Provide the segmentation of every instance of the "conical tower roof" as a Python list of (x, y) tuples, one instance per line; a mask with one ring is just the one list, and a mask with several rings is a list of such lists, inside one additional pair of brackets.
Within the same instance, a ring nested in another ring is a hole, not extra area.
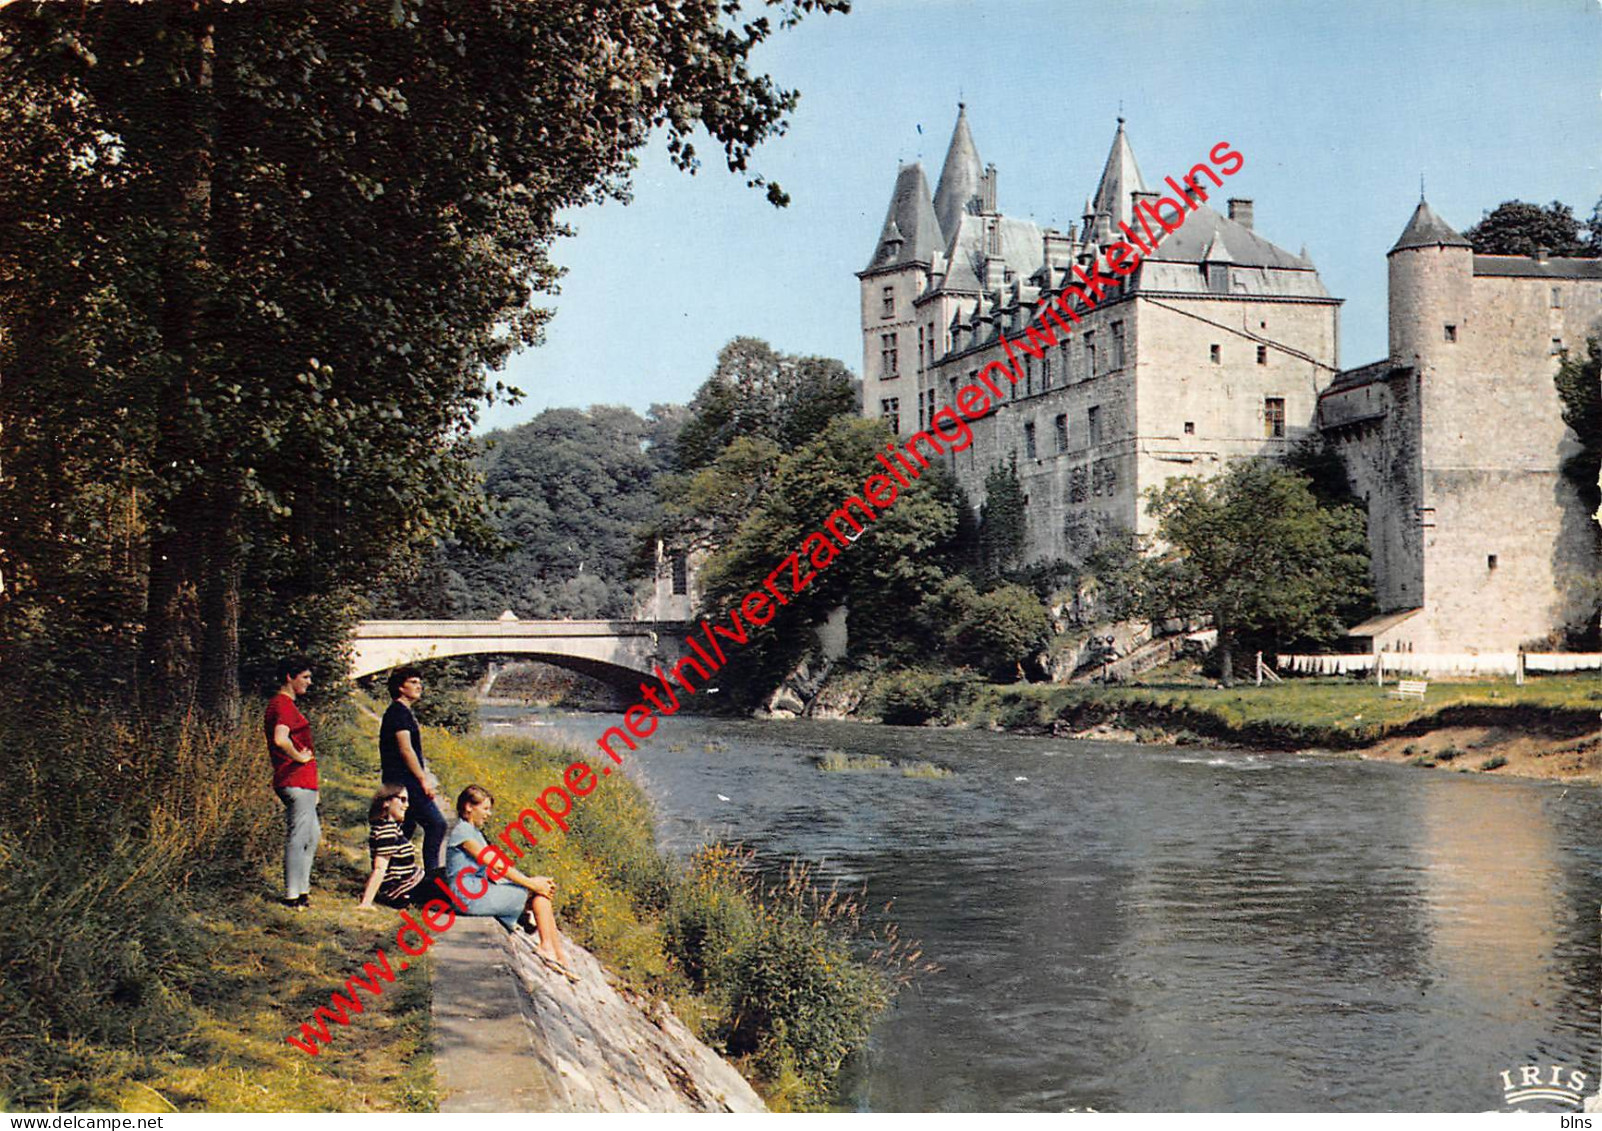
[(983, 174), (983, 168), (969, 128), (964, 104), (959, 102), (959, 113), (933, 199), (933, 206), (944, 240), (948, 242), (956, 229), (961, 215), (966, 211), (977, 211)]
[(1471, 243), (1436, 214), (1422, 197), (1406, 228), (1390, 251), (1394, 252), (1402, 249), (1432, 246), (1449, 246), (1471, 248)]
[(1124, 119), (1120, 117), (1111, 149), (1092, 203), (1094, 213), (1109, 215), (1115, 228), (1121, 223), (1133, 221), (1134, 215), (1131, 194), (1146, 188), (1124, 129)]
[(872, 257), (864, 272), (896, 267), (914, 263), (931, 264), (944, 242), (931, 202), (926, 178), (921, 164), (901, 165), (882, 229)]

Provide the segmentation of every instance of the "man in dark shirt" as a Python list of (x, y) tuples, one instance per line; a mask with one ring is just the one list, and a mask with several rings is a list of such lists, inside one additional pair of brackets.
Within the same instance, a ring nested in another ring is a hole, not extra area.
[(428, 771), (423, 756), (420, 730), (412, 709), (423, 693), (421, 674), (416, 667), (403, 666), (392, 672), (386, 683), (393, 700), (382, 719), (379, 740), (382, 779), (384, 783), (406, 786), (411, 801), (402, 829), (402, 835), (409, 839), (419, 824), (424, 829), (423, 868), (431, 872), (444, 866), (441, 855), (446, 832), (446, 822), (435, 801), (439, 788), (437, 778)]

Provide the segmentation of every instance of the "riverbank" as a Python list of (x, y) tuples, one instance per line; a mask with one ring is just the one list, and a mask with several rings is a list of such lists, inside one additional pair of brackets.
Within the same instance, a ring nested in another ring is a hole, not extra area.
[(981, 727), (1031, 734), (1178, 745), (1222, 745), (1265, 751), (1327, 752), (1459, 772), (1475, 772), (1602, 784), (1602, 681), (1591, 675), (1539, 677), (1520, 685), (1504, 682), (1431, 682), (1423, 700), (1392, 698), (1375, 685), (1344, 680), (1301, 679), (1263, 686), (1214, 687), (1181, 671), (1157, 671), (1149, 680), (1111, 686), (1026, 684), (996, 686), (952, 673), (901, 673), (834, 689), (829, 700), (850, 705), (840, 716), (910, 724)]
[(0, 843), (0, 902), (13, 912), (1, 934), (0, 1105), (9, 1110), (164, 1112), (432, 1111), (438, 1102), (432, 1065), (427, 961), (368, 1007), (315, 1062), (285, 1044), (285, 1034), (348, 977), (383, 932), (379, 920), (356, 910), (355, 894), (367, 873), (365, 808), (378, 769), (358, 731), (339, 715), (315, 713), (324, 836), (307, 911), (281, 907), (283, 808), (270, 788), (257, 715), (224, 734), (206, 736), (190, 728), (159, 736), (134, 734), (100, 715), (31, 717), (0, 731), (8, 755)]

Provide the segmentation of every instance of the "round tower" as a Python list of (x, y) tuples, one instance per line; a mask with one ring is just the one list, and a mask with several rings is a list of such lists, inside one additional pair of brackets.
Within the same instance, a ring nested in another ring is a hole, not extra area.
[(1443, 221), (1422, 198), (1405, 230), (1388, 254), (1389, 292), (1389, 354), (1393, 363), (1423, 370), (1433, 365), (1442, 349), (1451, 346), (1472, 330), (1466, 323), (1471, 298), (1473, 255), (1472, 244)]

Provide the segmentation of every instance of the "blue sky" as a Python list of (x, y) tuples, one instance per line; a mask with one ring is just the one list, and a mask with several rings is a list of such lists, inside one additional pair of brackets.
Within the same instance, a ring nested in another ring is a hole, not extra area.
[(719, 347), (736, 335), (760, 336), (785, 351), (835, 356), (861, 369), (857, 279), (879, 232), (899, 161), (922, 160), (933, 189), (961, 98), (982, 159), (998, 165), (1000, 209), (1066, 230), (1095, 186), (1122, 106), (1137, 159), (1148, 183), (1189, 168), (1218, 140), (1228, 140), (1247, 157), (1229, 193), (1254, 199), (1256, 230), (1294, 253), (1305, 244), (1331, 293), (1343, 298), (1341, 363), (1353, 367), (1385, 354), (1386, 253), (1417, 203), (1421, 173), (1433, 208), (1461, 230), (1504, 199), (1564, 200), (1585, 218), (1602, 190), (1602, 0), (1311, 2), (1307, 0), (1087, 3), (1068, 0), (860, 0), (850, 15), (809, 19), (766, 44), (757, 65), (803, 95), (787, 134), (759, 148), (754, 166), (792, 194), (790, 208), (773, 209), (705, 145), (706, 165), (692, 178), (671, 168), (660, 139), (641, 155), (632, 203), (587, 207), (568, 216), (577, 234), (555, 247), (555, 259), (568, 269), (544, 346), (515, 356), (502, 378), (526, 392), (521, 404), (487, 409), (480, 427), (516, 425), (546, 407), (686, 401), (709, 373)]

